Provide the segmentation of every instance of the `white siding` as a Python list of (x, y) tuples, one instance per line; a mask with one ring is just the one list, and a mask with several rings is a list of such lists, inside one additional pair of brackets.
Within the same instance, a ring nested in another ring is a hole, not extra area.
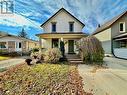
[(109, 28), (95, 35), (94, 36), (100, 40), (102, 44), (102, 46), (105, 52), (105, 54), (111, 54), (111, 28)]
[(80, 23), (68, 14), (66, 12), (62, 11), (59, 13), (44, 25), (43, 28), (44, 32), (49, 33), (53, 32), (52, 31), (52, 25), (51, 27), (52, 23), (51, 25), (52, 22), (56, 22), (56, 32), (69, 32), (69, 22), (74, 22), (74, 32), (81, 32), (83, 27), (84, 26), (80, 24), (82, 23)]

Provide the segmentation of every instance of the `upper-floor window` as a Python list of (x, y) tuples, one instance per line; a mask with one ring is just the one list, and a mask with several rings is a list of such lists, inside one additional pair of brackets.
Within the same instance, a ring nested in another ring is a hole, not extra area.
[(74, 22), (69, 22), (69, 31), (72, 32), (74, 31)]
[(125, 22), (120, 22), (119, 25), (119, 31), (121, 32), (125, 32)]
[(56, 32), (56, 22), (52, 22), (52, 32)]

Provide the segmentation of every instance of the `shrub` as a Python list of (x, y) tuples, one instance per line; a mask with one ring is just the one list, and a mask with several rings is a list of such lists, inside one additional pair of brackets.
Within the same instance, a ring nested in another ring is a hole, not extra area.
[(34, 59), (44, 60), (44, 53), (38, 52), (32, 52), (30, 56)]
[(21, 55), (21, 53), (19, 52), (10, 52), (8, 55), (12, 57), (22, 56)]
[(104, 51), (102, 47), (101, 43), (96, 37), (92, 36), (87, 36), (89, 37), (81, 38), (79, 42), (78, 41), (79, 54), (84, 61), (88, 61), (99, 62), (103, 61), (104, 55)]
[(39, 52), (39, 48), (34, 48), (30, 51), (33, 52)]
[(58, 62), (61, 57), (62, 57), (61, 52), (58, 48), (53, 48), (48, 50), (47, 50), (45, 54), (44, 61), (50, 63), (54, 63)]

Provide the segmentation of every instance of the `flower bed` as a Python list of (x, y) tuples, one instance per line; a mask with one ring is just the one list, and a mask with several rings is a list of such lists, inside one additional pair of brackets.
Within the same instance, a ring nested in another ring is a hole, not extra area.
[(12, 69), (8, 71), (4, 74), (0, 76), (0, 95), (2, 94), (11, 95), (50, 95), (73, 95), (91, 95), (84, 92), (82, 86), (82, 82), (81, 78), (78, 73), (76, 66), (61, 64), (39, 64), (31, 66), (23, 65), (19, 66), (16, 68)]

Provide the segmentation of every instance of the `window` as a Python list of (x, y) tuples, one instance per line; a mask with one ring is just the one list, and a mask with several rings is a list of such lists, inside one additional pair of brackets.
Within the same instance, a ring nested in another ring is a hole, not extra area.
[(52, 48), (56, 48), (54, 47), (58, 48), (58, 43), (59, 43), (58, 39), (52, 39)]
[(125, 32), (125, 22), (120, 22), (119, 25), (119, 31), (121, 32)]
[(74, 22), (69, 22), (69, 31), (72, 32), (74, 31)]
[(21, 42), (19, 42), (19, 48), (23, 47), (21, 46)]
[(52, 25), (52, 32), (56, 32), (56, 22), (53, 22)]
[(0, 12), (3, 14), (9, 14), (13, 13), (14, 9), (14, 5), (12, 0), (2, 0), (0, 3), (1, 4), (1, 8)]
[(6, 42), (0, 42), (0, 48), (6, 48)]
[(127, 42), (125, 41), (121, 41), (120, 43), (120, 47), (123, 48), (125, 48), (127, 46)]

